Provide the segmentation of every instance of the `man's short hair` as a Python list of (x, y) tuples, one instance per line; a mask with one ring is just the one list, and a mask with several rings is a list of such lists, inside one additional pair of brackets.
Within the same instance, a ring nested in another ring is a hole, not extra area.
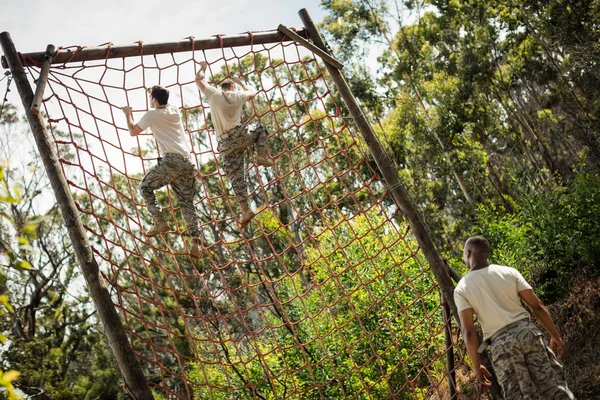
[(221, 86), (220, 84), (222, 90), (230, 90), (233, 88), (234, 84), (233, 80), (232, 80), (228, 78), (221, 82)]
[(491, 249), (489, 241), (485, 238), (481, 236), (474, 236), (469, 238), (466, 242), (464, 247), (465, 251), (468, 250), (478, 250), (486, 253), (490, 253)]
[(157, 85), (156, 85), (151, 88), (151, 90), (150, 94), (152, 98), (156, 99), (159, 105), (165, 105), (168, 103), (169, 95), (169, 91), (167, 88)]

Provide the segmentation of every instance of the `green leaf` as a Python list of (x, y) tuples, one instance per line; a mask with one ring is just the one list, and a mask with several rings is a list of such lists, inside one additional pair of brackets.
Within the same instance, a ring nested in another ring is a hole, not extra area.
[(20, 373), (13, 370), (11, 370), (3, 374), (0, 370), (0, 386), (4, 386), (8, 395), (8, 400), (18, 400), (23, 397), (19, 395), (14, 391), (14, 387), (12, 384), (13, 381), (17, 379), (20, 375)]
[(22, 196), (18, 186), (15, 186), (13, 187), (15, 195), (15, 200), (17, 204), (21, 202), (22, 198)]
[(0, 191), (0, 200), (1, 202), (5, 202), (11, 204), (17, 204), (18, 202), (11, 194), (8, 190), (4, 189), (3, 189), (1, 190)]
[(27, 261), (26, 260), (22, 260), (17, 264), (17, 268), (21, 269), (26, 270), (32, 269), (32, 265)]
[(6, 295), (0, 295), (0, 303), (4, 305), (9, 312), (13, 312), (14, 310), (12, 306), (10, 305), (8, 296)]
[(27, 223), (29, 224), (24, 225), (21, 231), (24, 235), (30, 239), (37, 239), (37, 229), (35, 225), (31, 223)]
[(6, 372), (2, 375), (1, 381), (3, 382), (10, 383), (16, 380), (20, 375), (19, 371), (11, 370)]
[(7, 221), (11, 223), (15, 223), (14, 222), (11, 216), (8, 214), (4, 212), (0, 212), (0, 217), (4, 218)]
[(19, 243), (19, 249), (20, 249), (26, 252), (32, 252), (33, 250), (33, 248), (30, 243), (28, 239), (24, 237), (20, 236), (18, 239)]

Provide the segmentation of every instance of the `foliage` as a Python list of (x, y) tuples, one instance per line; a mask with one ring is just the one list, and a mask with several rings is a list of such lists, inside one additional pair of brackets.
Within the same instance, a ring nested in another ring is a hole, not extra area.
[(433, 235), (436, 245), (453, 266), (462, 267), (462, 244), (470, 234), (483, 234), (490, 238), (494, 249), (493, 261), (514, 266), (521, 270), (534, 285), (545, 302), (558, 304), (583, 281), (597, 276), (600, 243), (598, 239), (598, 174), (600, 170), (600, 81), (598, 73), (600, 8), (597, 1), (566, 2), (561, 0), (536, 1), (424, 0), (347, 0), (321, 2), (329, 14), (321, 24), (335, 55), (346, 64), (344, 71), (365, 71), (363, 54), (376, 53), (379, 57), (355, 91), (399, 171), (399, 175)]
[[(13, 381), (13, 385), (27, 395), (45, 399), (115, 399), (123, 396), (119, 381), (119, 374), (109, 353), (91, 307), (90, 298), (79, 293), (82, 279), (77, 272), (74, 256), (69, 250), (70, 242), (57, 207), (43, 208), (51, 194), (47, 180), (43, 177), (39, 157), (27, 157), (22, 164), (5, 162), (0, 170), (0, 299), (5, 305), (0, 320), (0, 339), (5, 342), (0, 363), (1, 369), (19, 369), (20, 376), (15, 382), (15, 373), (6, 373), (2, 382)], [(20, 126), (17, 118), (6, 113), (1, 125), (0, 140), (3, 152), (0, 156), (6, 158), (17, 153), (11, 137)]]
[[(6, 243), (14, 241), (8, 237), (7, 233), (3, 233), (0, 242), (0, 286), (0, 319), (5, 320), (7, 316), (15, 312), (9, 301), (9, 294), (7, 286), (7, 278), (6, 273), (9, 268), (15, 269), (21, 271), (31, 268), (29, 262), (14, 252)], [(10, 187), (5, 178), (5, 166), (0, 164), (0, 226), (3, 232), (6, 232), (6, 225), (14, 222), (6, 210), (13, 205), (17, 204), (21, 201), (19, 189), (16, 187)], [(4, 372), (0, 368), (0, 386), (6, 390), (6, 395), (9, 400), (15, 400), (22, 397), (15, 392), (13, 382), (18, 379), (20, 373), (14, 370)], [(30, 222), (24, 222), (22, 232), (16, 235), (16, 240), (20, 249), (26, 252), (30, 251), (30, 239), (35, 239), (35, 225)], [(7, 340), (4, 329), (0, 329), (0, 345), (5, 345)], [(4, 398), (4, 394), (0, 392), (0, 398)]]
[[(449, 1), (437, 0), (392, 2), (383, 0), (323, 1), (329, 14), (322, 24), (338, 55), (352, 66), (363, 62), (347, 49), (370, 47), (372, 39), (385, 44), (377, 49), (380, 55), (377, 70), (362, 84), (370, 87), (355, 92), (370, 114), (381, 140), (385, 142), (414, 203), (419, 207), (440, 248), (451, 258), (457, 257), (468, 232), (480, 231), (476, 224), (489, 224), (490, 235), (496, 235), (505, 226), (517, 226), (516, 230), (506, 233), (496, 250), (508, 262), (522, 262), (530, 252), (520, 250), (521, 239), (528, 235), (539, 235), (535, 251), (537, 264), (525, 267), (545, 285), (542, 269), (548, 268), (547, 283), (551, 286), (557, 282), (553, 276), (564, 276), (553, 262), (559, 259), (569, 265), (566, 269), (577, 268), (580, 256), (587, 260), (596, 253), (598, 244), (587, 238), (582, 245), (575, 244), (574, 232), (588, 232), (583, 217), (595, 218), (593, 204), (582, 205), (576, 210), (566, 203), (581, 190), (578, 175), (598, 173), (599, 168), (598, 113), (600, 109), (597, 71), (589, 63), (599, 52), (594, 42), (599, 34), (589, 27), (598, 23), (600, 16), (595, 2), (579, 2), (564, 8), (562, 2)], [(372, 97), (364, 93), (379, 93), (379, 106), (374, 109)], [(565, 26), (581, 34), (576, 44)], [(361, 26), (360, 15), (368, 14), (367, 24)], [(560, 252), (572, 255), (555, 258)], [(568, 218), (575, 211), (580, 218)]]
[(78, 326), (74, 325), (67, 339), (61, 343), (53, 336), (35, 338), (29, 341), (18, 339), (5, 354), (5, 362), (14, 365), (18, 365), (23, 374), (19, 387), (28, 393), (39, 393), (42, 397), (50, 399), (74, 400), (79, 399), (124, 399), (123, 391), (119, 384), (120, 375), (115, 366), (102, 332), (98, 331), (96, 327), (88, 323), (83, 323)]
[[(5, 268), (12, 268), (21, 271), (31, 269), (31, 265), (25, 256), (32, 251), (31, 241), (37, 238), (36, 226), (39, 222), (39, 219), (15, 220), (9, 210), (22, 202), (22, 197), (21, 190), (18, 185), (12, 186), (9, 185), (9, 180), (5, 172), (7, 167), (0, 164), (0, 201), (2, 205), (0, 209), (0, 224), (4, 227), (3, 231), (7, 236), (2, 238), (1, 248), (2, 254), (6, 259), (6, 264)], [(13, 241), (8, 237), (8, 226), (17, 224), (18, 230)], [(5, 278), (0, 281), (5, 286)], [(13, 248), (16, 243), (17, 249)]]
[[(76, 201), (82, 210), (86, 227), (97, 234), (93, 247), (110, 255), (109, 281), (118, 292), (114, 299), (127, 313), (144, 316), (127, 320), (136, 352), (148, 361), (144, 370), (152, 383), (195, 398), (230, 398), (233, 387), (237, 398), (272, 397), (294, 387), (307, 397), (351, 397), (365, 391), (375, 398), (424, 398), (444, 369), (434, 357), (441, 343), (439, 306), (431, 276), (421, 272), (422, 258), (409, 252), (416, 244), (393, 230), (384, 230), (380, 214), (360, 214), (373, 197), (361, 182), (362, 172), (372, 172), (373, 160), (363, 160), (361, 149), (343, 123), (348, 111), (338, 108), (336, 94), (329, 96), (329, 76), (309, 57), (291, 64), (256, 53), (214, 74), (215, 82), (229, 73), (244, 76), (259, 91), (252, 110), (274, 135), (268, 142), (280, 173), (250, 169), (251, 198), (258, 207), (270, 206), (255, 218), (263, 232), (249, 241), (227, 220), (235, 208), (228, 187), (223, 187), (216, 159), (203, 160), (200, 171), (203, 181), (199, 206), (208, 255), (197, 263), (170, 253), (184, 250), (180, 238), (162, 237), (143, 242), (131, 224), (150, 224), (136, 187), (120, 172), (94, 171), (105, 180), (84, 185), (90, 192), (101, 192), (103, 201), (78, 191)], [(600, 111), (598, 1), (364, 0), (322, 0), (328, 14), (321, 24), (356, 94), (441, 251), (453, 266), (461, 265), (461, 244), (469, 234), (485, 234), (494, 246), (493, 261), (518, 267), (530, 279), (546, 302), (559, 302), (569, 295), (574, 280), (597, 277), (600, 248), (600, 142), (598, 138)], [(2, 308), (1, 333), (15, 327), (3, 364), (21, 366), (20, 388), (32, 395), (42, 391), (55, 398), (112, 398), (123, 396), (87, 296), (68, 292), (80, 280), (72, 255), (63, 255), (68, 242), (56, 208), (39, 213), (33, 208), (11, 206), (48, 192), (47, 186), (25, 182), (8, 200), (0, 238), (9, 267), (0, 278), (0, 295), (10, 294), (13, 305)], [(210, 121), (200, 109), (185, 109), (186, 127), (193, 133), (195, 148), (208, 150)], [(166, 208), (182, 231), (183, 221), (171, 203)], [(88, 148), (82, 137), (70, 132), (69, 143)], [(62, 159), (74, 158), (65, 144), (59, 146)], [(5, 128), (17, 122), (13, 109), (4, 124)], [(388, 195), (381, 215), (394, 208)], [(155, 347), (171, 349), (173, 354), (155, 354)], [(364, 60), (376, 53), (377, 65), (367, 65)], [(428, 374), (418, 374), (423, 364), (432, 363)], [(178, 374), (198, 385), (192, 390)], [(269, 182), (263, 193), (255, 183)], [(23, 239), (7, 239), (9, 230)], [(36, 229), (22, 221), (39, 221)], [(165, 192), (158, 199), (167, 205)]]
[[(401, 399), (416, 399), (427, 393), (432, 382), (422, 373), (423, 363), (432, 363), (442, 344), (442, 332), (432, 333), (430, 328), (442, 326), (441, 314), (433, 277), (422, 270), (423, 258), (412, 258), (410, 248), (417, 246), (411, 239), (404, 244), (402, 239), (386, 231), (384, 218), (375, 210), (355, 217), (352, 221), (332, 220), (320, 235), (320, 246), (306, 249), (306, 264), (310, 266), (311, 286), (307, 288), (300, 273), (282, 278), (278, 285), (279, 301), (285, 305), (285, 312), (293, 322), (293, 331), (282, 325), (278, 318), (271, 318), (267, 324), (275, 333), (275, 338), (251, 337), (235, 342), (224, 340), (225, 364), (193, 363), (189, 377), (200, 386), (195, 398), (211, 397), (218, 399), (231, 397), (229, 386), (243, 388), (250, 382), (259, 382), (250, 389), (236, 392), (236, 399), (255, 398), (257, 392), (269, 399), (291, 390), (286, 386), (293, 382), (298, 387), (306, 387), (304, 397), (348, 398), (367, 391), (375, 398), (384, 398), (395, 392)], [(208, 359), (214, 353), (209, 342), (198, 349)], [(266, 374), (281, 377), (273, 383), (260, 378)], [(311, 363), (324, 359), (317, 370), (311, 370)], [(409, 380), (415, 386), (415, 390), (405, 390)], [(435, 360), (434, 369), (443, 370), (443, 365)], [(220, 386), (228, 388), (221, 391), (215, 388)]]
[(596, 221), (600, 221), (600, 176), (593, 174), (581, 174), (576, 177), (570, 190), (560, 186), (555, 186), (549, 191), (528, 193), (522, 197), (527, 198), (519, 212), (510, 215), (500, 214), (482, 205), (478, 217), (477, 230), (489, 237), (494, 247), (493, 260), (499, 263), (513, 266), (521, 270), (536, 284), (538, 292), (545, 301), (551, 303), (566, 297), (570, 291), (571, 283), (576, 279), (598, 277), (600, 253), (600, 227)]

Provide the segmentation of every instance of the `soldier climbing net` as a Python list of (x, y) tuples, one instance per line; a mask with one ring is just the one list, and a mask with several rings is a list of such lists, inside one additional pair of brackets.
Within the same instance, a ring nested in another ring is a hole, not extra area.
[[(358, 140), (320, 61), (294, 42), (279, 41), (257, 45), (252, 42), (253, 33), (248, 33), (250, 46), (224, 47), (210, 50), (148, 55), (142, 42), (136, 57), (111, 58), (111, 44), (103, 44), (107, 57), (97, 61), (65, 62), (51, 66), (43, 107), (58, 156), (102, 272), (131, 343), (157, 399), (280, 399), (347, 398), (400, 399), (449, 398), (443, 337), (444, 327), (439, 289), (415, 241)], [(199, 171), (197, 203), (204, 240), (202, 258), (196, 261), (188, 256), (185, 228), (172, 193), (167, 187), (157, 193), (175, 231), (149, 239), (142, 232), (152, 223), (137, 188), (142, 176), (156, 162), (157, 152), (151, 133), (131, 138), (120, 106), (132, 106), (136, 120), (149, 107), (146, 88), (156, 84), (167, 86), (171, 93), (170, 103), (179, 107)], [(239, 213), (229, 184), (221, 169), (207, 101), (200, 97), (193, 80), (200, 61), (207, 61), (213, 85), (231, 74), (239, 75), (259, 92), (245, 110), (245, 119), (268, 126), (270, 153), (275, 163), (274, 169), (257, 168), (251, 161), (247, 166), (250, 197), (259, 214), (247, 229), (240, 231), (234, 216)], [(459, 347), (456, 372), (463, 395), (476, 394), (468, 379), (468, 370)], [(23, 61), (31, 76), (39, 76), (40, 65), (23, 55)]]

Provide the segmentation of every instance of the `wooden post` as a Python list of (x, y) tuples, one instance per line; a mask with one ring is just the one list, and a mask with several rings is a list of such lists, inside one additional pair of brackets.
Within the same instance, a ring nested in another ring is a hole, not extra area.
[[(113, 303), (110, 294), (100, 276), (98, 264), (94, 257), (65, 178), (58, 164), (57, 157), (40, 114), (26, 113), (41, 158), (52, 186), (75, 251), (82, 273), (84, 277), (109, 343), (125, 381), (127, 388), (137, 400), (148, 400), (153, 399), (152, 393), (131, 347), (129, 341)], [(31, 106), (34, 96), (19, 56), (8, 32), (1, 32), (0, 37), (0, 42), (22, 101), (23, 105), (26, 110)]]
[(454, 354), (452, 340), (452, 330), (450, 310), (447, 302), (443, 300), (442, 306), (444, 325), (444, 337), (446, 352), (446, 364), (448, 375), (448, 381), (450, 397), (450, 400), (456, 400), (456, 375), (454, 359)]
[(305, 47), (309, 50), (321, 57), (324, 61), (338, 69), (338, 70), (343, 68), (343, 64), (333, 57), (328, 53), (324, 51), (285, 26), (285, 25), (280, 24), (277, 30), (283, 33), (288, 37), (293, 40)]
[[(397, 172), (384, 150), (351, 90), (341, 71), (340, 71), (326, 63), (325, 64), (332, 78), (351, 114), (358, 129), (362, 135), (380, 171), (395, 202), (407, 220), (416, 239), (421, 248), (440, 287), (443, 296), (448, 302), (453, 315), (458, 319), (458, 314), (453, 295), (454, 286), (451, 281), (448, 271), (442, 260), (442, 258), (435, 247), (424, 223), (409, 198), (405, 188), (399, 180)], [(325, 51), (329, 52), (323, 40), (305, 8), (298, 13), (313, 43)]]
[(35, 115), (39, 114), (39, 110), (47, 82), (51, 63), (52, 63), (52, 58), (55, 51), (55, 47), (51, 44), (49, 44), (46, 50), (46, 54), (37, 83), (35, 94), (29, 111)]
[(447, 267), (449, 271), (451, 277), (454, 282), (457, 283), (462, 279), (462, 276), (452, 267), (446, 264)]

